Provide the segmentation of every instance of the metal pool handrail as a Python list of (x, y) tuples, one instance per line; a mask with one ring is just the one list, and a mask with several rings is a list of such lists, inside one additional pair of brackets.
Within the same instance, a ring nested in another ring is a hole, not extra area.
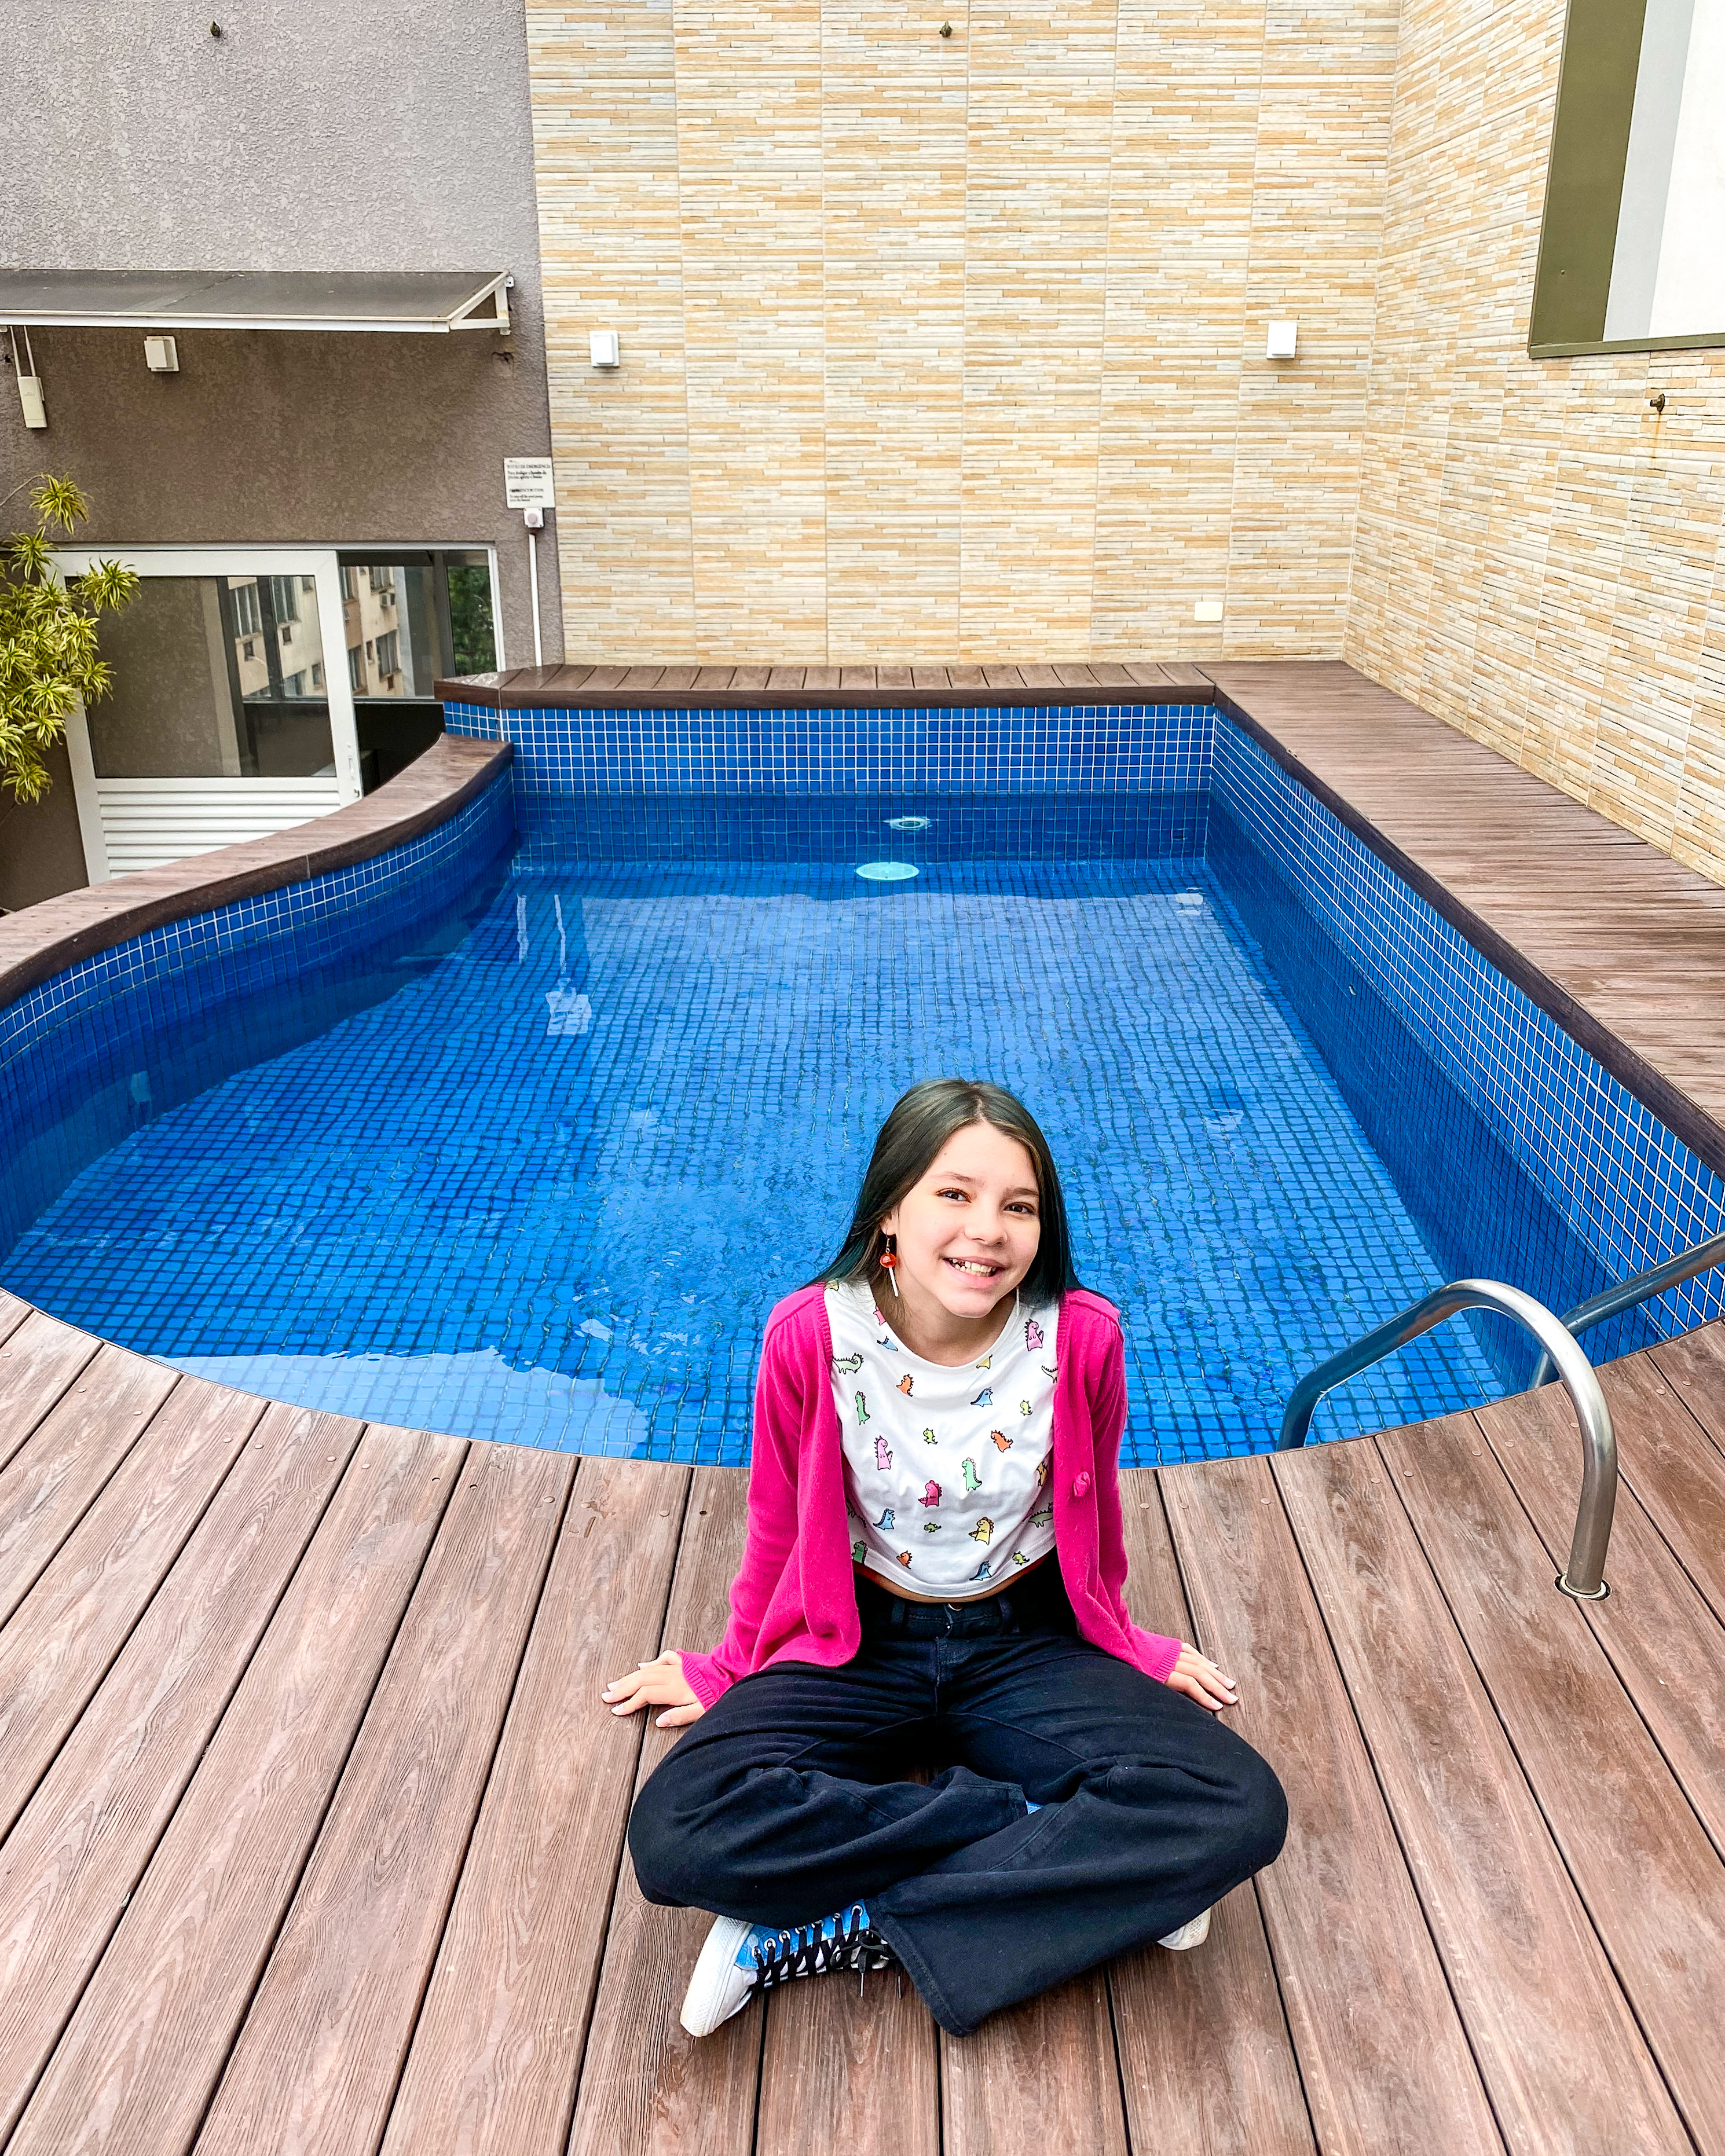
[(1616, 1446), (1609, 1412), (1594, 1370), (1566, 1325), (1538, 1301), (1503, 1282), (1465, 1278), (1435, 1290), (1321, 1364), (1296, 1384), (1283, 1418), (1276, 1450), (1295, 1450), (1305, 1444), (1315, 1406), (1327, 1392), (1461, 1311), (1481, 1308), (1510, 1318), (1531, 1332), (1553, 1363), (1572, 1401), (1583, 1441), (1584, 1460), (1582, 1488), (1567, 1566), (1555, 1583), (1562, 1591), (1578, 1599), (1603, 1599), (1608, 1592), (1603, 1572), (1613, 1518), (1617, 1480)]
[[(1586, 1300), (1563, 1314), (1562, 1322), (1572, 1334), (1580, 1332), (1725, 1261), (1725, 1233), (1710, 1238)], [(1530, 1381), (1530, 1389), (1551, 1383), (1554, 1373), (1551, 1356), (1542, 1350)]]

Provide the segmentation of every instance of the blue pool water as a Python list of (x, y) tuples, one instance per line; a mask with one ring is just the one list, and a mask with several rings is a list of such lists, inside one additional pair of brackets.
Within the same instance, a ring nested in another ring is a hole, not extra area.
[[(132, 1130), (64, 1187), (0, 1264), (5, 1285), (60, 1316), (175, 1364), (257, 1392), (389, 1421), (579, 1450), (727, 1462), (746, 1460), (754, 1358), (766, 1311), (813, 1274), (840, 1240), (874, 1130), (904, 1086), (934, 1074), (986, 1075), (1021, 1093), (1045, 1125), (1064, 1173), (1081, 1277), (1122, 1306), (1128, 1344), (1129, 1459), (1139, 1464), (1265, 1449), (1294, 1379), (1318, 1358), (1446, 1275), (1260, 949), (1202, 852), (1201, 798), (965, 803), (934, 796), (798, 804), (661, 798), (572, 819), (562, 861), (505, 864), (461, 907), (362, 957), (213, 1014), (198, 1039), (202, 1090), (167, 1069), (130, 1074)], [(1466, 1325), (1453, 1325), (1353, 1383), (1319, 1414), (1325, 1435), (1404, 1421), (1496, 1395), (1502, 1378)], [(915, 878), (870, 883), (855, 871), (873, 859), (914, 864)]]

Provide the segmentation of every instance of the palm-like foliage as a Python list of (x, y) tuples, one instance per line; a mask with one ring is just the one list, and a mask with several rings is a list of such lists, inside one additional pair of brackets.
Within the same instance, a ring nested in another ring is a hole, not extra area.
[(69, 479), (43, 475), (33, 484), (30, 498), (36, 528), (18, 531), (0, 546), (0, 783), (22, 803), (39, 800), (50, 783), (44, 752), (64, 734), (65, 721), (80, 699), (88, 705), (109, 693), (111, 671), (98, 654), (96, 621), (100, 614), (125, 607), (137, 589), (138, 575), (113, 562), (100, 562), (78, 577), (62, 581), (53, 566), (54, 533), (66, 536), (89, 513), (85, 496)]

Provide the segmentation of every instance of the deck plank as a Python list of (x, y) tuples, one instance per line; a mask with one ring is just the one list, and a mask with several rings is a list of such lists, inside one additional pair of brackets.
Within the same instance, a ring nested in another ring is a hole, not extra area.
[(773, 1994), (768, 2004), (754, 2156), (806, 2156), (813, 2149), (891, 2152), (891, 2156), (941, 2156), (938, 2030), (909, 1981), (886, 1971), (870, 1975), (860, 1984), (842, 1974), (793, 1985)]
[[(1117, 1961), (1108, 1974), (1132, 2146), (1167, 2156), (1305, 2156), (1315, 2143), (1254, 1885), (1247, 1881), (1218, 1906), (1204, 1948), (1178, 1954), (1152, 1946)], [(1128, 1564), (1128, 1603), (1138, 1622), (1189, 1640), (1194, 1638), (1155, 1471), (1141, 1469), (1122, 1476), (1122, 1515)]]
[(1393, 1433), (1378, 1445), (1498, 1714), (1514, 1734), (1515, 1751), (1612, 1965), (1689, 2129), (1702, 2150), (1725, 2153), (1725, 2078), (1718, 2072), (1717, 2002), (1725, 1996), (1725, 1866), (1589, 1627), (1582, 1606), (1554, 1589), (1548, 1555), (1473, 1419), (1457, 1417)]
[(915, 678), (916, 670), (907, 665), (882, 665), (876, 669), (878, 687), (883, 691), (908, 690), (916, 686)]
[(660, 1634), (690, 1471), (648, 1463), (590, 1459), (583, 1462), (384, 2142), (388, 2156), (549, 2156), (564, 2147), (641, 1740), (639, 1720), (612, 1718), (598, 1700), (603, 1684)]
[(769, 670), (765, 686), (775, 691), (800, 691), (805, 685), (806, 667), (795, 665), (775, 665)]
[(467, 1448), (462, 1440), (373, 1428), (367, 1431), (219, 1727), (8, 2144), (8, 2156), (64, 2156), (105, 2148), (177, 2156), (189, 2147), (249, 1999)]
[(1618, 1430), (1620, 1471), (1717, 1618), (1725, 1622), (1725, 1459), (1707, 1434), (1707, 1416), (1713, 1409), (1708, 1385), (1695, 1381), (1705, 1349), (1672, 1353), (1679, 1343), (1667, 1343), (1643, 1356), (1631, 1356), (1599, 1371), (1600, 1382)]
[[(1607, 1570), (1613, 1593), (1604, 1602), (1577, 1603), (1717, 1848), (1725, 1855), (1725, 1628), (1702, 1598), (1630, 1488), (1620, 1484)], [(1560, 1385), (1480, 1409), (1475, 1417), (1542, 1538), (1553, 1575), (1567, 1561), (1579, 1483), (1574, 1418)]]
[(44, 1312), (31, 1309), (0, 1348), (0, 1469), (9, 1462), (95, 1355), (100, 1343), (95, 1337), (64, 1325)]
[(729, 666), (714, 666), (704, 665), (697, 668), (693, 687), (699, 693), (716, 693), (732, 688), (736, 669)]
[(844, 688), (873, 691), (878, 685), (877, 668), (873, 665), (845, 665), (841, 668), (839, 686)]
[(1125, 2120), (1104, 1973), (1096, 1969), (988, 2020), (968, 2038), (941, 2037), (943, 2156), (1045, 2156), (1048, 2150), (1083, 2151), (1085, 2156), (1127, 2156)]
[[(761, 2016), (752, 2008), (701, 2042), (688, 2038), (677, 2019), (682, 1995), (711, 1917), (701, 1911), (660, 1908), (643, 1900), (625, 1851), (622, 1858), (579, 2086), (568, 2156), (751, 2156), (761, 2067)], [(703, 1647), (721, 1637), (728, 1614), (728, 1589), (742, 1553), (747, 1477), (734, 1471), (705, 1467), (694, 1471), (662, 1633), (641, 1648)], [(679, 1732), (650, 1726), (644, 1731), (634, 1793), (677, 1740)], [(624, 1653), (611, 1676), (641, 1657)]]
[(32, 1312), (33, 1306), (0, 1287), (0, 1344), (3, 1344)]
[(826, 692), (838, 690), (841, 686), (842, 669), (838, 666), (810, 666), (806, 670), (801, 686), (808, 692)]
[(944, 692), (952, 686), (949, 667), (939, 665), (916, 665), (911, 669), (912, 685), (916, 688)]
[(1258, 1881), (1258, 1892), (1317, 2139), (1325, 2156), (1453, 2156), (1502, 2148), (1496, 2125), (1267, 1464), (1257, 1458), (1164, 1470), (1159, 1478), (1200, 1645), (1237, 1679), (1241, 1694), (1235, 1725), (1278, 1769), (1289, 1798), (1291, 1825), (1283, 1855)]
[(350, 1459), (358, 1425), (332, 1450), (331, 1419), (278, 1405), (267, 1410), (173, 1568), (170, 1590), (157, 1594), (0, 1851), (0, 2143), (11, 2129), (175, 1809)]
[(196, 2146), (200, 2156), (254, 2156), (260, 2149), (292, 2149), (302, 2156), (367, 2156), (381, 2136), (496, 1744), (576, 1467), (573, 1456), (506, 1445), (475, 1445), (470, 1450), (301, 1881)]
[(1649, 1358), (1666, 1382), (1675, 1390), (1725, 1458), (1725, 1318), (1657, 1345), (1649, 1352)]
[(1620, 2156), (1625, 2147), (1679, 2156), (1689, 2140), (1426, 1563), (1378, 1452), (1368, 1443), (1334, 1445), (1276, 1456), (1275, 1472), (1377, 1771), (1426, 1909), (1504, 2136), (1512, 2149), (1563, 2149), (1568, 2156)]
[(177, 1373), (117, 1347), (104, 1346), (0, 1474), (0, 1627), (3, 1625), (168, 1396), (177, 1380)]
[(134, 1448), (0, 1633), (0, 1834), (9, 1828), (195, 1527), (196, 1523), (265, 1409), (264, 1402), (186, 1378), (152, 1424), (148, 1450)]

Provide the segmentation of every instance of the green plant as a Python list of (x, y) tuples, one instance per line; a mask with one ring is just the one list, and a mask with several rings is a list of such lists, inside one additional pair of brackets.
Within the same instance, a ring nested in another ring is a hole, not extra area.
[(0, 783), (21, 803), (39, 800), (51, 783), (43, 755), (64, 733), (66, 720), (80, 700), (90, 704), (110, 692), (111, 671), (98, 654), (96, 618), (128, 604), (138, 586), (137, 574), (113, 562), (100, 562), (81, 575), (62, 582), (53, 566), (54, 531), (66, 536), (90, 514), (85, 499), (73, 480), (44, 474), (30, 485), (36, 529), (15, 532), (0, 547)]

